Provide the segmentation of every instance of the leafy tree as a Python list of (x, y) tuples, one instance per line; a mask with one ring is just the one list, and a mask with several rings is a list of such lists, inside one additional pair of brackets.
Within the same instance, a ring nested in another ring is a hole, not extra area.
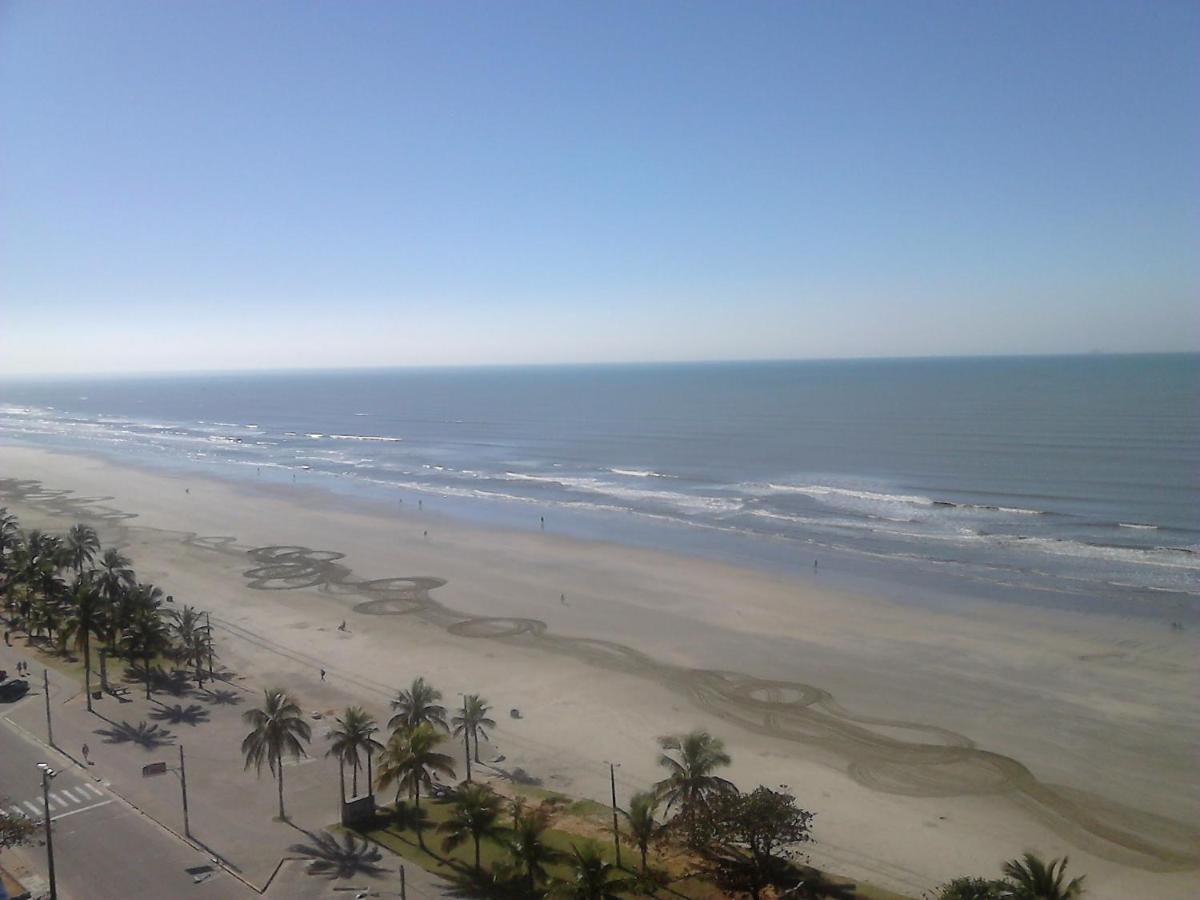
[(296, 759), (307, 754), (304, 746), (311, 740), (311, 728), (303, 718), (300, 708), (283, 689), (274, 688), (265, 690), (263, 706), (243, 712), (243, 721), (253, 727), (242, 742), (241, 748), (247, 770), (253, 765), (260, 776), (264, 760), (278, 782), (279, 819), (286, 819), (283, 797), (283, 758), (287, 756)]
[(641, 856), (641, 869), (643, 873), (648, 869), (647, 858), (649, 845), (660, 835), (662, 826), (654, 819), (659, 800), (654, 791), (644, 791), (636, 794), (631, 798), (629, 809), (623, 813), (628, 824), (628, 840), (638, 848)]
[(85, 567), (89, 566), (100, 550), (100, 541), (94, 528), (84, 524), (76, 524), (70, 528), (64, 548), (65, 558), (74, 571), (77, 578), (82, 576)]
[(423, 677), (418, 677), (412, 683), (409, 689), (399, 691), (396, 699), (390, 704), (397, 713), (388, 721), (388, 728), (393, 731), (406, 730), (412, 731), (424, 723), (445, 731), (449, 731), (446, 719), (446, 709), (437, 702), (442, 699), (442, 694), (426, 682)]
[(34, 839), (37, 829), (37, 823), (22, 815), (15, 815), (6, 811), (10, 805), (8, 800), (0, 798), (0, 850), (31, 843)]
[(212, 652), (212, 643), (210, 629), (204, 621), (200, 612), (190, 605), (185, 605), (180, 609), (172, 611), (169, 629), (170, 635), (174, 642), (174, 656), (178, 662), (194, 666), (195, 676), (198, 686), (203, 686), (203, 667)]
[(481, 869), (480, 844), (483, 837), (496, 837), (503, 831), (500, 824), (501, 800), (489, 786), (476, 783), (466, 783), (459, 786), (453, 797), (451, 815), (438, 826), (438, 831), (445, 833), (443, 850), (452, 851), (470, 838), (474, 843), (474, 867), (477, 874)]
[(732, 791), (723, 791), (712, 796), (693, 821), (694, 832), (718, 882), (728, 889), (746, 891), (756, 900), (767, 886), (795, 885), (798, 870), (794, 867), (795, 845), (812, 840), (811, 829), (814, 814), (798, 807), (793, 796), (784, 789), (776, 791), (760, 786), (748, 794)]
[(85, 688), (87, 709), (92, 712), (91, 679), (91, 638), (102, 633), (104, 622), (102, 601), (90, 575), (82, 575), (76, 581), (72, 592), (70, 609), (61, 634), (63, 643), (82, 653), (85, 671)]
[(546, 867), (561, 858), (561, 854), (546, 843), (545, 834), (550, 824), (549, 814), (544, 806), (529, 810), (514, 808), (514, 820), (509, 842), (509, 852), (525, 878), (529, 897), (536, 896), (536, 886), (547, 879)]
[[(343, 768), (348, 761), (352, 768), (352, 794), (357, 797), (357, 777), (364, 753), (367, 761), (367, 781), (369, 786), (372, 780), (370, 768), (372, 756), (378, 751), (382, 751), (385, 747), (373, 737), (379, 730), (375, 719), (361, 707), (353, 706), (345, 709), (341, 716), (335, 718), (336, 726), (328, 732), (327, 736), (332, 742), (326, 756), (335, 756)], [(344, 777), (342, 790), (344, 798)]]
[(1045, 863), (1033, 852), (1026, 852), (1021, 859), (1004, 862), (1003, 873), (1013, 884), (1012, 896), (1017, 900), (1071, 900), (1082, 895), (1084, 876), (1080, 876), (1063, 885), (1068, 857)]
[(154, 585), (139, 584), (130, 595), (132, 609), (123, 631), (122, 645), (131, 660), (138, 656), (143, 660), (147, 700), (151, 694), (151, 665), (153, 658), (170, 648), (170, 634), (162, 618), (161, 603), (162, 591)]
[(960, 877), (940, 886), (930, 900), (1006, 900), (1012, 896), (1012, 886), (1003, 881), (973, 877)]
[(480, 762), (478, 745), (480, 735), (488, 739), (487, 728), (495, 728), (496, 722), (487, 715), (491, 710), (490, 705), (477, 694), (470, 694), (465, 696), (463, 709), (452, 718), (453, 734), (456, 738), (466, 732), (474, 742), (474, 759), (476, 763)]
[(678, 816), (692, 844), (696, 836), (692, 823), (713, 798), (736, 791), (732, 783), (713, 774), (719, 768), (730, 764), (731, 758), (725, 751), (722, 741), (701, 730), (696, 730), (681, 736), (665, 736), (659, 739), (660, 748), (664, 751), (659, 758), (659, 765), (667, 769), (670, 774), (654, 786), (660, 800), (665, 801), (666, 812), (678, 806)]
[(421, 789), (432, 790), (434, 775), (441, 774), (454, 778), (453, 760), (448, 755), (437, 752), (435, 748), (446, 738), (425, 721), (410, 731), (400, 730), (393, 734), (382, 754), (376, 781), (380, 789), (385, 789), (393, 784), (397, 786), (397, 805), (401, 791), (408, 791), (418, 815), (416, 820), (419, 845), (424, 848), (422, 827), (419, 813)]
[(623, 877), (613, 877), (617, 870), (603, 857), (594, 842), (587, 842), (580, 846), (572, 843), (572, 852), (568, 859), (572, 874), (570, 878), (557, 880), (553, 885), (550, 892), (551, 897), (562, 897), (571, 900), (620, 900), (624, 892), (634, 888), (634, 880)]

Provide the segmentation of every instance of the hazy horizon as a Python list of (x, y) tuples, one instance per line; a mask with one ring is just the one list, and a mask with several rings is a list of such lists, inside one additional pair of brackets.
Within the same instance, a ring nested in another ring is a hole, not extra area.
[(1147, 10), (1116, 3), (953, 5), (520, 4), (507, 7), (126, 3), (8, 3), (0, 11), (0, 162), (5, 178), (0, 200), (0, 375), (219, 371), (1165, 352), (1200, 350), (1200, 171), (1199, 6), (1169, 2)]

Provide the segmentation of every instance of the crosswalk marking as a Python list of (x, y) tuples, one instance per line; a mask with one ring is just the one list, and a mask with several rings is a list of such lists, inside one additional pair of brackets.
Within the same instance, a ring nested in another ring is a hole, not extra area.
[[(53, 820), (69, 815), (98, 807), (112, 802), (112, 798), (90, 782), (68, 788), (60, 787), (54, 792), (49, 792), (44, 796), (36, 796), (30, 800), (18, 802), (8, 808), (16, 815), (41, 819), (48, 816)], [(78, 804), (91, 804), (85, 806)]]

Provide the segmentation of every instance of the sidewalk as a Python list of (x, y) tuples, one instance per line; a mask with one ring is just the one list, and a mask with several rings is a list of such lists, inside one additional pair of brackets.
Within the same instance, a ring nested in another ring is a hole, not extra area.
[[(309, 841), (306, 832), (318, 832), (338, 820), (340, 796), (337, 761), (325, 757), (325, 732), (332, 723), (331, 713), (356, 699), (332, 690), (321, 690), (321, 710), (305, 707), (313, 733), (309, 758), (284, 762), (284, 801), (290, 821), (279, 822), (276, 782), (265, 768), (260, 779), (245, 769), (239, 746), (248, 729), (241, 719), (242, 712), (261, 703), (262, 691), (233, 676), (197, 691), (196, 683), (172, 682), (146, 700), (144, 686), (115, 681), (122, 667), (112, 667), (113, 684), (130, 688), (121, 699), (105, 693), (89, 713), (80, 685), (52, 669), (49, 673), (51, 725), (56, 749), (71, 761), (74, 771), (104, 787), (181, 840), (186, 840), (179, 755), (182, 747), (186, 769), (190, 842), (257, 891), (270, 882), (267, 897), (346, 897), (346, 883), (368, 889), (375, 896), (399, 896), (399, 860), (387, 854), (381, 862), (386, 875), (335, 880), (307, 875), (305, 865), (288, 847)], [(0, 646), (0, 667), (14, 669), (17, 658), (31, 661), (30, 695), (15, 705), (0, 706), (0, 717), (41, 743), (48, 743), (45, 698), (42, 691), (42, 666), (31, 651)], [(406, 866), (408, 897), (445, 897), (444, 883), (412, 865)], [(143, 767), (153, 763), (166, 763), (166, 773), (143, 777)], [(82, 747), (89, 747), (90, 766), (84, 763)]]

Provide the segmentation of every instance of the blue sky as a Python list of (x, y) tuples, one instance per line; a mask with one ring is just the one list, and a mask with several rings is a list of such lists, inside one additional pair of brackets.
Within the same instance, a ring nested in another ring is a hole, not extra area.
[(24, 372), (1160, 350), (1197, 349), (1200, 276), (1200, 4), (1178, 3), (563, 3), (44, 3), (0, 2), (0, 373)]

